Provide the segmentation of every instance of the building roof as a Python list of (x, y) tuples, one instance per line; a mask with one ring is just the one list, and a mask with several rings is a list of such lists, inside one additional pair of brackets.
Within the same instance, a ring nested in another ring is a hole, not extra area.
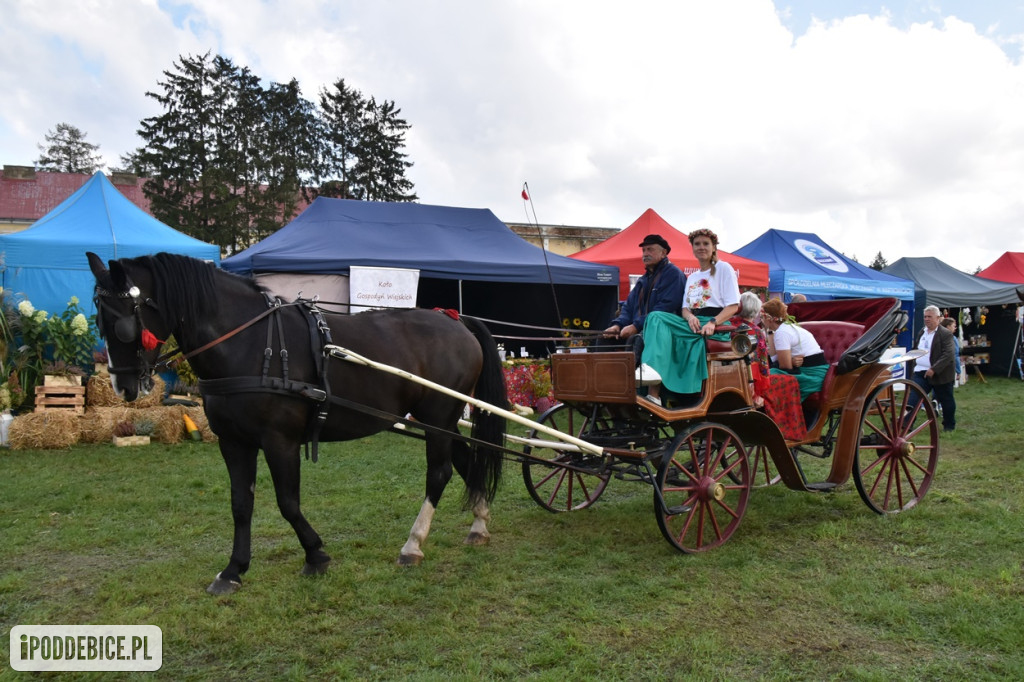
[[(14, 166), (5, 166), (0, 177), (0, 223), (31, 224), (48, 213), (88, 182), (92, 176), (87, 174), (80, 174), (36, 171), (30, 167)], [(125, 197), (145, 212), (149, 213), (149, 202), (141, 190), (145, 179), (128, 174), (115, 173), (110, 175), (110, 180)]]

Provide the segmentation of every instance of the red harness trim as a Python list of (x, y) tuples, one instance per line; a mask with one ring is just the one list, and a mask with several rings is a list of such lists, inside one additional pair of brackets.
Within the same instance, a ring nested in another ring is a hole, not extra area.
[(448, 309), (438, 307), (432, 309), (443, 313), (454, 320), (459, 321), (459, 313), (457, 310), (448, 308)]

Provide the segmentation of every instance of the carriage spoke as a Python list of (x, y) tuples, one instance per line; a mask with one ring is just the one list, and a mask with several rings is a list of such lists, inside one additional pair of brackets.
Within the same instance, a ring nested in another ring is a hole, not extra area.
[(746, 451), (738, 437), (723, 425), (707, 423), (695, 426), (674, 441), (674, 456), (666, 456), (659, 468), (655, 498), (655, 509), (659, 525), (665, 538), (681, 552), (705, 552), (727, 541), (734, 532), (746, 509), (751, 485), (751, 474)]
[(882, 514), (898, 512), (914, 506), (926, 493), (934, 477), (939, 449), (937, 420), (931, 403), (917, 384), (905, 382), (901, 399), (889, 401), (888, 405), (880, 401), (880, 396), (886, 395), (899, 380), (889, 380), (874, 389), (866, 404), (873, 407), (862, 412), (858, 444), (852, 473), (859, 493), (870, 509)]

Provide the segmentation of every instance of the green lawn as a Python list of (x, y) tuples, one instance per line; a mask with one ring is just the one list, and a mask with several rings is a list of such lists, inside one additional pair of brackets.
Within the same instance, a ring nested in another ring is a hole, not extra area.
[[(278, 515), (266, 466), (261, 464), (254, 522), (254, 560), (241, 591), (228, 598), (211, 598), (203, 589), (227, 561), (232, 538), (227, 475), (215, 446), (191, 443), (131, 448), (83, 445), (67, 451), (0, 451), (0, 617), (5, 635), (17, 624), (153, 624), (163, 630), (163, 667), (158, 673), (134, 673), (160, 679), (506, 679), (883, 680), (1019, 679), (1024, 666), (1024, 586), (1020, 545), (1024, 536), (1024, 465), (1019, 441), (1024, 413), (1024, 382), (996, 377), (983, 384), (973, 379), (958, 391), (958, 431), (943, 435), (938, 477), (920, 506), (904, 514), (883, 518), (868, 511), (851, 483), (835, 494), (801, 494), (778, 486), (755, 491), (742, 524), (727, 545), (703, 555), (680, 555), (663, 540), (654, 519), (650, 486), (614, 480), (594, 508), (555, 516), (535, 506), (523, 486), (517, 465), (510, 463), (492, 513), (490, 546), (477, 548), (462, 545), (472, 516), (458, 509), (459, 482), (440, 506), (421, 567), (405, 570), (393, 564), (422, 501), (424, 462), (420, 441), (389, 435), (322, 447), (319, 464), (304, 463), (303, 507), (334, 559), (328, 576), (299, 577), (303, 556), (291, 529)], [(26, 680), (31, 674), (13, 672), (1, 657), (0, 677)]]

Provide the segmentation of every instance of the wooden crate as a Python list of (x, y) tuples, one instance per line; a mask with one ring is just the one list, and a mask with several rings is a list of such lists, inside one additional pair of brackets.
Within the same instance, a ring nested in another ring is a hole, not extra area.
[(35, 386), (35, 407), (34, 412), (41, 412), (52, 409), (69, 410), (77, 414), (84, 414), (85, 408), (85, 398), (86, 386)]

